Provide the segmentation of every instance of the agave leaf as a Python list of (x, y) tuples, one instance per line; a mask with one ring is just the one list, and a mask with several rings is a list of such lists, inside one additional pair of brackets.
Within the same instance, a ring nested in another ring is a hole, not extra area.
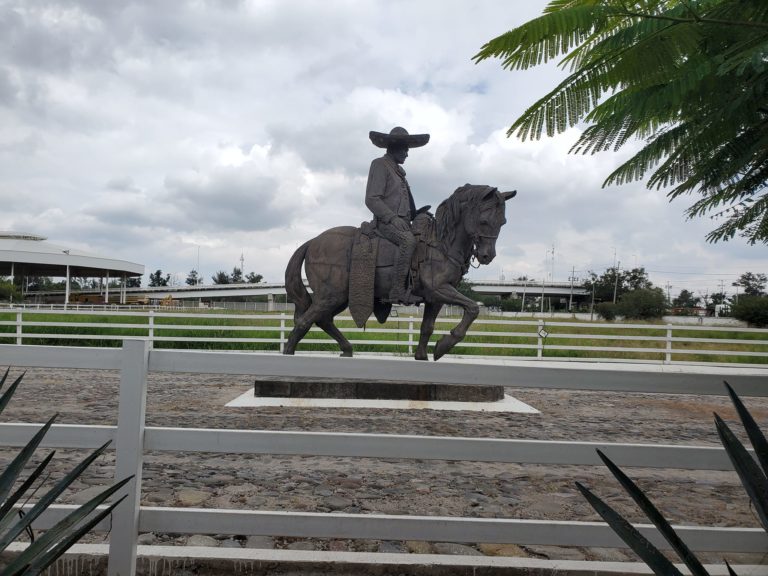
[(752, 416), (728, 382), (724, 380), (724, 384), (741, 420), (747, 434), (754, 449), (764, 475), (768, 475), (768, 442)]
[[(16, 558), (9, 568), (16, 569), (25, 565), (34, 563), (37, 556), (43, 551), (57, 547), (60, 542), (65, 541), (73, 534), (81, 530), (76, 526), (89, 516), (97, 506), (104, 502), (134, 477), (130, 476), (106, 489), (72, 512), (49, 529), (22, 553)], [(113, 505), (107, 509), (112, 510)], [(86, 531), (90, 530), (90, 526)]]
[[(15, 392), (25, 373), (24, 371), (14, 382), (0, 397), (0, 414), (2, 413), (9, 402), (11, 398)], [(0, 384), (0, 390), (5, 382), (6, 378), (8, 374), (8, 368), (5, 373)]]
[(757, 512), (763, 528), (768, 531), (768, 481), (762, 471), (743, 445), (736, 437), (725, 422), (715, 413), (715, 421), (718, 434), (723, 445), (745, 489)]
[(607, 504), (580, 483), (576, 482), (577, 487), (590, 504), (617, 534), (652, 570), (656, 574), (661, 574), (669, 576), (682, 576), (681, 572), (647, 539), (622, 516)]
[(46, 551), (40, 551), (29, 565), (21, 567), (15, 574), (22, 575), (36, 576), (44, 570), (69, 548), (114, 510), (127, 496), (123, 496), (113, 504), (98, 513), (90, 520), (69, 534), (54, 546)]
[(47, 492), (9, 532), (0, 537), (0, 550), (4, 549), (11, 542), (33, 522), (38, 516), (43, 513), (69, 485), (82, 474), (85, 469), (107, 448), (111, 441), (108, 441), (88, 456)]
[(56, 414), (41, 428), (18, 454), (14, 459), (0, 475), (0, 502), (4, 502), (11, 490), (21, 472), (29, 460), (58, 415)]
[(6, 371), (0, 379), (0, 390), (2, 390), (2, 389), (5, 384), (5, 382), (9, 373), (10, 367), (7, 367)]
[(14, 510), (14, 506), (34, 483), (40, 477), (55, 453), (55, 450), (48, 455), (24, 481), (21, 485), (0, 507), (0, 534), (4, 531), (16, 515), (16, 510)]
[(728, 562), (727, 560), (724, 560), (726, 566), (728, 570), (730, 576), (738, 576), (738, 574), (736, 573)]
[(640, 488), (613, 462), (598, 448), (597, 452), (601, 459), (624, 488), (678, 554), (694, 576), (708, 576), (708, 573), (702, 564), (677, 534), (670, 524)]

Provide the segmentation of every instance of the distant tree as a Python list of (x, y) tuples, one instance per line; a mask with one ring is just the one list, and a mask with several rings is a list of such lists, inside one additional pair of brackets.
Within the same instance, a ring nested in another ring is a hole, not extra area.
[(595, 311), (599, 316), (605, 320), (610, 321), (615, 319), (617, 315), (617, 305), (612, 302), (608, 301), (609, 302), (602, 302), (595, 305)]
[(645, 290), (649, 290), (653, 288), (653, 286), (644, 267), (638, 267), (621, 273), (621, 282), (626, 291)]
[(710, 297), (710, 304), (714, 306), (724, 304), (727, 302), (727, 295), (723, 292), (715, 292)]
[(142, 280), (140, 276), (135, 276), (137, 277), (131, 277), (127, 279), (126, 286), (129, 287), (139, 287), (141, 286), (141, 282)]
[(0, 280), (0, 300), (7, 301), (21, 301), (21, 293), (17, 286), (12, 283), (10, 279), (3, 277)]
[(149, 287), (157, 287), (168, 286), (170, 278), (170, 274), (163, 275), (161, 270), (157, 268), (156, 272), (149, 274)]
[(193, 286), (197, 285), (200, 281), (200, 277), (197, 271), (193, 269), (189, 273), (185, 281), (187, 285)]
[(673, 307), (686, 308), (692, 308), (698, 305), (701, 299), (697, 297), (691, 292), (685, 289), (683, 289), (677, 297), (673, 299), (672, 304)]
[(759, 296), (765, 294), (765, 289), (768, 278), (765, 274), (761, 273), (755, 274), (751, 272), (743, 273), (738, 280), (732, 283), (733, 286), (737, 286), (743, 288), (743, 294), (749, 296)]
[(614, 267), (610, 267), (601, 275), (589, 270), (587, 279), (584, 283), (585, 288), (591, 292), (594, 287), (595, 299), (598, 302), (613, 302), (615, 289), (617, 303), (622, 295), (630, 291), (644, 289), (651, 289), (653, 286), (644, 267), (635, 268), (623, 271)]
[(242, 270), (238, 267), (234, 267), (231, 275), (230, 276), (230, 283), (235, 284), (244, 283)]
[(54, 284), (51, 278), (46, 276), (27, 276), (27, 290), (40, 291), (52, 290)]
[(257, 274), (253, 272), (251, 272), (246, 275), (246, 282), (254, 284), (259, 283), (262, 281), (263, 277), (261, 274)]
[(618, 314), (626, 318), (639, 319), (650, 319), (661, 318), (666, 311), (666, 299), (662, 288), (643, 288), (630, 291), (624, 294), (618, 304), (617, 310)]
[(214, 284), (230, 284), (230, 277), (227, 273), (222, 270), (218, 270), (216, 274), (212, 276), (212, 280)]
[(738, 303), (734, 304), (731, 309), (732, 316), (738, 319), (748, 322), (751, 326), (760, 327), (768, 327), (768, 296), (746, 296), (739, 299)]

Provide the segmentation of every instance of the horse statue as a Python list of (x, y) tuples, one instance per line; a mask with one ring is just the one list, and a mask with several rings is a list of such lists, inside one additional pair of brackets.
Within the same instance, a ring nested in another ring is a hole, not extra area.
[[(459, 305), (463, 310), (462, 320), (438, 341), (434, 349), (434, 360), (441, 358), (466, 336), (467, 330), (479, 314), (479, 305), (456, 290), (473, 257), (482, 265), (488, 265), (496, 256), (495, 247), (500, 230), (505, 221), (505, 202), (516, 195), (516, 191), (502, 192), (491, 186), (466, 184), (441, 203), (434, 216), (424, 211), (413, 220), (413, 229), (418, 241), (412, 264), (413, 294), (423, 299), (425, 306), (415, 360), (428, 360), (427, 349), (437, 316), (443, 305)], [(352, 345), (334, 324), (333, 318), (349, 306), (355, 318), (352, 302), (359, 291), (354, 280), (362, 275), (364, 285), (369, 284), (368, 299), (371, 304), (356, 321), (361, 327), (369, 316), (371, 307), (379, 323), (385, 322), (393, 304), (387, 300), (392, 280), (392, 259), (387, 260), (387, 252), (394, 254), (394, 245), (379, 236), (365, 223), (359, 228), (346, 226), (329, 229), (299, 247), (289, 261), (285, 275), (285, 283), (288, 299), (295, 304), (294, 326), (284, 347), (284, 354), (294, 354), (298, 344), (314, 323), (339, 343), (341, 356), (352, 357)], [(365, 270), (356, 269), (354, 256), (362, 242), (363, 247), (379, 245)], [(312, 294), (308, 292), (302, 280), (302, 263)]]

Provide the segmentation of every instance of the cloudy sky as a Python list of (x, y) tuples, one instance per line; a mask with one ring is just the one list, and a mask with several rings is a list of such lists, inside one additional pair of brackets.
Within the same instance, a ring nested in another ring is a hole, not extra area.
[(465, 181), (519, 192), (507, 206), (508, 223), (502, 231), (494, 263), (471, 272), (472, 279), (551, 278), (562, 281), (621, 262), (622, 267), (645, 266), (656, 285), (715, 292), (745, 271), (766, 272), (765, 246), (750, 247), (742, 239), (710, 246), (703, 238), (713, 224), (709, 219), (685, 221), (686, 199), (668, 203), (663, 191), (649, 191), (641, 183), (601, 189), (602, 180), (632, 149), (615, 154), (570, 157), (566, 152), (579, 135), (576, 128), (554, 139), (523, 143), (504, 135), (509, 124), (563, 75), (554, 65), (524, 72), (505, 72), (495, 60), (476, 65), (470, 60), (484, 42), (541, 13), (544, 1), (472, 0), (243, 0), (153, 2), (98, 0), (65, 1), (0, 0), (0, 229), (39, 233), (54, 243), (144, 264), (148, 273), (160, 268), (182, 282), (197, 264), (207, 282), (216, 271), (240, 266), (278, 282), (293, 250), (324, 229), (370, 219), (363, 200), (369, 163), (381, 152), (368, 141), (369, 130), (387, 132), (395, 125), (432, 134), (429, 145), (412, 151), (405, 167), (418, 204), (437, 204)]

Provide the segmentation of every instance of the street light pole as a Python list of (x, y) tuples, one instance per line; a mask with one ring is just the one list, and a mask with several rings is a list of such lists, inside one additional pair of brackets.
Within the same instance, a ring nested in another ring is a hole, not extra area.
[(576, 281), (575, 274), (575, 266), (572, 266), (572, 273), (570, 277), (569, 276), (570, 284), (570, 288), (569, 307), (568, 306), (569, 313), (572, 309), (573, 293), (573, 284), (575, 279)]

